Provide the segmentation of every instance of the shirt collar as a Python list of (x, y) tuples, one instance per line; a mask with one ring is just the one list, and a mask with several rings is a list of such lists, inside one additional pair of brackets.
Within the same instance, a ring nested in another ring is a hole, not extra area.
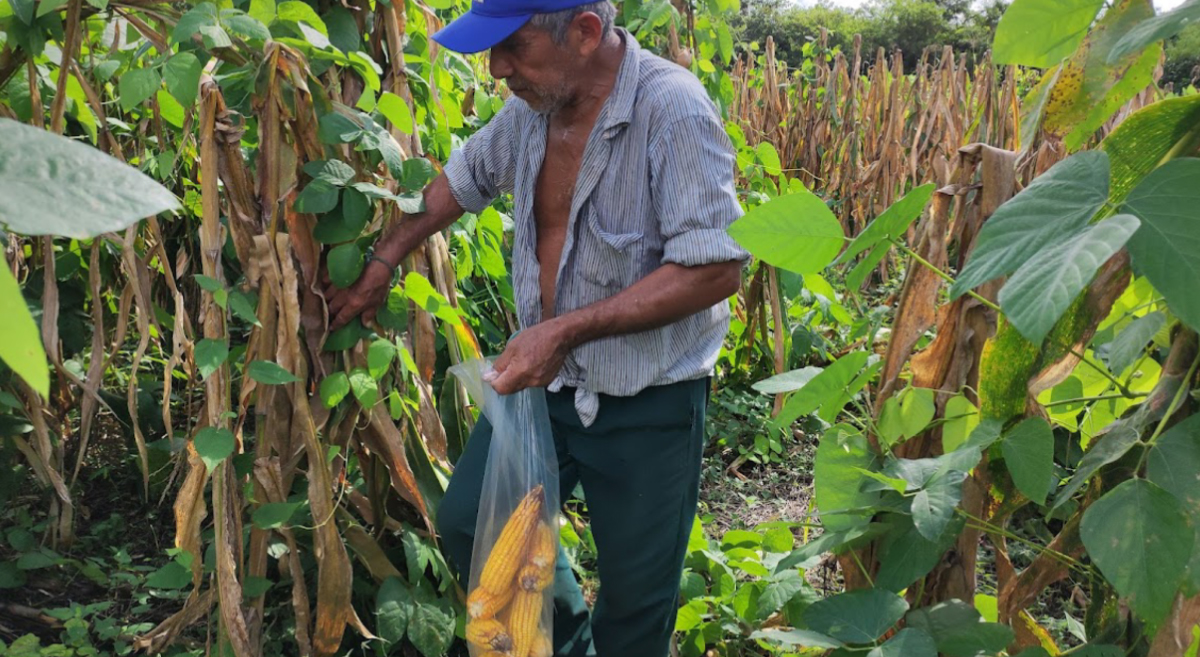
[(605, 137), (613, 136), (614, 129), (629, 124), (632, 120), (634, 104), (637, 95), (641, 49), (635, 37), (623, 28), (614, 28), (624, 43), (625, 49), (614, 87), (607, 102), (607, 106), (602, 124), (605, 130)]

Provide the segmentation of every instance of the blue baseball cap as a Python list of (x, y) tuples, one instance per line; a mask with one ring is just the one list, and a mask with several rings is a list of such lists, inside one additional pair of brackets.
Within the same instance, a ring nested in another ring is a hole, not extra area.
[(557, 12), (590, 3), (596, 0), (473, 0), (469, 10), (432, 36), (434, 40), (449, 50), (464, 53), (474, 53), (489, 49), (507, 38), (521, 28), (536, 14)]

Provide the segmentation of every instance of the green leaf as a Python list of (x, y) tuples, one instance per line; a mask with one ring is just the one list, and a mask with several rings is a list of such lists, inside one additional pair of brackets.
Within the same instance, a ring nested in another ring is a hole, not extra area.
[(866, 657), (937, 657), (937, 648), (933, 639), (924, 631), (913, 628), (904, 628), (881, 646), (870, 651)]
[(730, 226), (728, 232), (740, 245), (769, 264), (804, 275), (818, 273), (834, 259), (842, 248), (844, 235), (840, 223), (821, 199), (807, 189), (797, 193), (781, 196), (752, 209)]
[(1138, 358), (1144, 353), (1147, 346), (1154, 337), (1166, 325), (1166, 316), (1161, 312), (1155, 311), (1132, 321), (1126, 328), (1122, 330), (1110, 344), (1108, 354), (1108, 365), (1110, 370), (1116, 372), (1124, 372), (1135, 363)]
[(908, 603), (900, 596), (892, 592), (876, 588), (859, 590), (843, 593), (818, 601), (805, 610), (803, 618), (810, 629), (825, 634), (845, 643), (872, 643), (900, 620), (908, 610)]
[(146, 217), (180, 207), (174, 194), (139, 171), (88, 145), (6, 119), (0, 120), (0, 188), (0, 217), (12, 232), (27, 235), (57, 235), (82, 239), (122, 230)]
[(432, 284), (422, 275), (414, 271), (407, 274), (404, 280), (404, 291), (406, 296), (417, 306), (444, 321), (457, 324), (462, 320), (447, 299), (433, 288)]
[(1103, 0), (1057, 0), (1050, 2), (1039, 0), (1015, 0), (1007, 8), (997, 26), (993, 44), (993, 60), (999, 64), (1015, 64), (1047, 69), (1073, 53), (1084, 37), (1103, 4)]
[(847, 262), (858, 254), (873, 248), (891, 238), (900, 238), (904, 236), (908, 228), (919, 216), (931, 199), (935, 186), (932, 182), (912, 190), (902, 198), (891, 205), (862, 231), (838, 259), (839, 263)]
[(1121, 214), (1093, 225), (1065, 241), (1040, 251), (1017, 270), (1000, 291), (998, 299), (1005, 315), (1025, 338), (1039, 345), (1061, 316), (1090, 282), (1098, 269), (1126, 243), (1138, 228), (1140, 221), (1132, 215)]
[(382, 338), (373, 342), (368, 349), (368, 369), (372, 377), (377, 380), (381, 379), (396, 357), (396, 349), (394, 344), (388, 340)]
[(945, 422), (942, 427), (943, 453), (949, 453), (958, 449), (966, 443), (968, 437), (980, 423), (980, 411), (964, 394), (958, 394), (948, 400), (946, 404), (944, 414)]
[(825, 530), (834, 532), (864, 525), (869, 522), (869, 516), (838, 513), (871, 505), (879, 498), (876, 493), (862, 491), (861, 486), (865, 478), (859, 469), (873, 469), (876, 464), (876, 457), (869, 447), (866, 436), (849, 425), (839, 424), (826, 431), (818, 444), (813, 473), (814, 481), (814, 498), (821, 515)]
[[(778, 426), (788, 426), (796, 419), (810, 414), (827, 404), (833, 403), (842, 398), (843, 392), (848, 389), (856, 376), (861, 372), (869, 357), (868, 353), (864, 351), (850, 352), (834, 362), (817, 374), (805, 385), (789, 396), (782, 411), (775, 421)], [(833, 411), (841, 411), (840, 407)]]
[(360, 138), (364, 133), (363, 128), (349, 117), (337, 112), (330, 112), (319, 117), (318, 135), (321, 141), (326, 144), (333, 144), (348, 143)]
[(364, 368), (356, 368), (349, 374), (349, 383), (355, 397), (363, 408), (369, 410), (374, 406), (378, 399), (378, 388), (375, 380)]
[(961, 499), (963, 482), (967, 476), (965, 472), (952, 470), (947, 472), (935, 474), (928, 482), (924, 488), (916, 493), (911, 504), (913, 522), (918, 532), (928, 541), (935, 541), (943, 534), (955, 515), (954, 511)]
[(411, 593), (402, 580), (396, 577), (390, 577), (381, 584), (376, 595), (376, 633), (386, 644), (385, 651), (390, 653), (398, 651), (407, 629), (414, 604)]
[(768, 530), (763, 536), (762, 546), (765, 551), (777, 553), (787, 553), (793, 550), (795, 542), (795, 538), (790, 528), (786, 527), (776, 527)]
[(148, 588), (174, 590), (186, 588), (192, 581), (192, 572), (174, 559), (147, 577), (145, 584)]
[(757, 616), (758, 620), (765, 620), (780, 609), (793, 598), (807, 590), (815, 603), (817, 594), (797, 570), (789, 570), (781, 573), (772, 578), (759, 598)]
[(1018, 490), (1036, 504), (1043, 505), (1054, 484), (1054, 437), (1050, 425), (1041, 417), (1032, 417), (1024, 420), (1009, 431), (1000, 444), (1007, 468)]
[(276, 5), (275, 0), (251, 0), (249, 11), (249, 15), (265, 25), (269, 25), (276, 18)]
[(202, 66), (194, 54), (187, 52), (181, 52), (172, 56), (165, 64), (163, 70), (163, 78), (168, 92), (185, 107), (189, 107), (195, 103), (199, 88), (199, 84)]
[[(237, 10), (226, 10), (222, 12), (224, 25), (232, 32), (240, 37), (252, 40), (267, 41), (271, 40), (272, 36), (265, 24), (252, 16)], [(230, 12), (227, 16), (224, 12)]]
[(359, 342), (366, 334), (366, 330), (362, 325), (360, 321), (356, 318), (346, 325), (329, 334), (323, 347), (323, 351), (340, 351), (351, 348)]
[(334, 186), (343, 186), (350, 182), (355, 176), (355, 170), (347, 164), (339, 160), (315, 160), (305, 164), (303, 168), (304, 172), (315, 180), (320, 180)]
[(766, 174), (772, 176), (779, 176), (782, 172), (782, 165), (780, 159), (779, 153), (771, 143), (767, 141), (763, 141), (757, 146), (756, 151), (759, 160), (762, 164)]
[(1179, 501), (1171, 494), (1149, 481), (1135, 479), (1123, 482), (1087, 508), (1080, 526), (1080, 536), (1093, 562), (1122, 597), (1126, 598), (1135, 612), (1152, 626), (1157, 626), (1170, 610), (1191, 554), (1195, 535)]
[(213, 472), (216, 466), (234, 452), (236, 445), (235, 437), (229, 430), (220, 428), (206, 427), (197, 432), (193, 440), (193, 446), (206, 466), (209, 473)]
[(234, 315), (247, 322), (256, 326), (261, 326), (256, 314), (257, 298), (235, 289), (229, 292), (228, 301), (230, 309)]
[(1092, 444), (1080, 461), (1075, 473), (1064, 487), (1057, 494), (1051, 508), (1056, 508), (1068, 500), (1081, 488), (1085, 485), (1090, 477), (1102, 467), (1119, 459), (1127, 453), (1139, 440), (1139, 432), (1136, 428), (1125, 423), (1118, 423)]
[(227, 343), (223, 340), (210, 339), (206, 338), (196, 343), (194, 349), (195, 362), (202, 379), (205, 380), (223, 365), (229, 353)]
[(328, 213), (319, 218), (313, 233), (315, 239), (324, 244), (336, 244), (357, 239), (372, 216), (372, 207), (369, 200), (360, 192), (351, 188), (346, 188), (341, 191), (341, 201), (337, 211)]
[(266, 503), (255, 509), (252, 515), (252, 522), (258, 528), (266, 530), (281, 527), (288, 523), (295, 512), (301, 505), (297, 503)]
[(887, 399), (880, 414), (879, 425), (880, 437), (884, 438), (889, 447), (902, 439), (912, 438), (926, 429), (936, 414), (933, 389), (907, 387), (898, 395)]
[(965, 522), (962, 518), (954, 518), (936, 542), (927, 540), (919, 533), (910, 516), (892, 516), (889, 520), (893, 526), (884, 537), (880, 547), (880, 567), (875, 579), (875, 586), (893, 591), (901, 591), (929, 573), (941, 560), (946, 551), (953, 545)]
[(406, 103), (394, 93), (385, 91), (380, 97), (377, 107), (387, 120), (401, 132), (405, 134), (412, 134), (414, 128), (411, 113)]
[(1122, 648), (1109, 644), (1094, 644), (1084, 646), (1070, 653), (1070, 657), (1126, 657), (1126, 651)]
[(254, 576), (247, 576), (242, 584), (243, 594), (243, 599), (252, 599), (263, 595), (272, 588), (274, 583), (267, 578)]
[(1016, 271), (1039, 251), (1065, 243), (1083, 228), (1108, 199), (1109, 159), (1105, 152), (1096, 151), (1076, 154), (1060, 162), (1038, 177), (1027, 187), (1000, 207), (983, 225), (966, 265), (950, 289), (950, 298), (955, 299), (981, 284)]
[[(1147, 475), (1150, 481), (1172, 494), (1181, 504), (1197, 536), (1193, 546), (1200, 546), (1200, 479), (1196, 478), (1200, 470), (1200, 415), (1192, 415), (1160, 436), (1147, 458)], [(1188, 577), (1186, 592), (1190, 597), (1200, 593), (1200, 549), (1194, 549), (1187, 570)]]
[(322, 17), (328, 29), (330, 41), (335, 47), (345, 53), (349, 53), (363, 49), (363, 39), (353, 14), (344, 7), (335, 5)]
[(36, 4), (35, 0), (10, 0), (13, 14), (17, 16), (21, 21), (27, 25), (32, 25), (35, 17)]
[(810, 366), (776, 375), (753, 384), (752, 388), (756, 391), (765, 394), (775, 394), (791, 392), (802, 388), (806, 385), (816, 376), (822, 372), (823, 368)]
[(215, 5), (209, 2), (204, 2), (197, 5), (180, 17), (172, 33), (170, 43), (174, 44), (188, 41), (204, 27), (218, 27), (218, 11)]
[(455, 613), (446, 600), (438, 600), (437, 604), (418, 603), (413, 609), (408, 625), (408, 638), (425, 657), (443, 657), (454, 640), (455, 622)]
[(328, 30), (325, 24), (311, 7), (307, 3), (297, 0), (288, 0), (277, 5), (276, 12), (278, 20), (300, 23), (305, 23), (323, 36), (328, 37)]
[[(49, 367), (38, 327), (29, 311), (18, 284), (8, 267), (0, 265), (0, 307), (5, 308), (6, 320), (0, 323), (0, 359), (29, 385), (44, 398), (48, 398), (50, 385)], [(0, 198), (0, 210), (5, 202)], [(3, 157), (3, 150), (0, 150), (0, 161)], [(5, 186), (0, 180), (0, 189)]]
[(881, 242), (874, 246), (868, 255), (857, 263), (851, 271), (846, 275), (846, 286), (848, 290), (858, 290), (863, 286), (867, 278), (885, 257), (891, 248), (891, 242)]
[(364, 255), (356, 243), (351, 242), (332, 248), (327, 255), (327, 267), (331, 282), (338, 288), (348, 288), (357, 281), (364, 267)]
[(982, 653), (993, 654), (1005, 649), (1014, 638), (1014, 632), (1008, 626), (995, 623), (982, 622), (981, 616), (973, 606), (956, 599), (940, 603), (931, 607), (914, 610), (907, 615), (906, 622), (908, 627), (922, 630), (933, 638), (939, 652), (951, 657), (974, 657)]
[(1174, 314), (1194, 329), (1200, 328), (1200, 295), (1195, 294), (1195, 282), (1200, 276), (1200, 222), (1194, 214), (1200, 199), (1200, 158), (1182, 158), (1170, 161), (1149, 174), (1127, 197), (1125, 208), (1141, 219), (1141, 226), (1129, 241), (1128, 248), (1134, 268), (1146, 276), (1158, 291), (1163, 294)]
[(324, 180), (317, 179), (308, 183), (296, 198), (294, 206), (296, 211), (309, 214), (319, 214), (329, 212), (337, 206), (340, 190), (334, 185)]
[(301, 380), (276, 363), (262, 360), (250, 362), (247, 368), (247, 373), (250, 378), (260, 383), (272, 385), (279, 385), (297, 382)]
[(1140, 52), (1152, 43), (1173, 37), (1189, 25), (1200, 19), (1200, 0), (1192, 0), (1172, 10), (1143, 21), (1124, 33), (1108, 54), (1107, 63), (1111, 65), (1130, 54)]
[(350, 385), (349, 378), (345, 372), (336, 372), (324, 378), (319, 387), (319, 395), (326, 408), (332, 408), (342, 401), (350, 391)]
[(24, 571), (20, 570), (15, 562), (0, 562), (0, 590), (13, 589), (19, 588), (25, 585), (27, 577)]
[(835, 649), (844, 646), (841, 642), (830, 637), (813, 631), (798, 629), (785, 630), (774, 628), (755, 631), (750, 635), (749, 639), (774, 642), (787, 646), (796, 646), (808, 648)]
[(17, 568), (23, 571), (35, 570), (55, 566), (59, 561), (58, 556), (49, 550), (38, 550), (40, 551), (28, 552), (20, 555), (17, 560)]
[(154, 69), (142, 68), (132, 70), (119, 77), (118, 82), (119, 99), (122, 110), (128, 112), (150, 98), (160, 87), (162, 80), (158, 72)]

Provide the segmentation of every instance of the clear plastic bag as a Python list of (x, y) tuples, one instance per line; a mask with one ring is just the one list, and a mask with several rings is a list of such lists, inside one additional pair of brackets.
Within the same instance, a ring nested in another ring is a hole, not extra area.
[(452, 367), (450, 372), (461, 380), (492, 426), (492, 437), (483, 478), (468, 584), (466, 631), (471, 657), (551, 657), (553, 611), (552, 588), (558, 545), (558, 523), (559, 503), (557, 458), (543, 389), (530, 388), (510, 395), (499, 395), (483, 378), (492, 367), (488, 360), (474, 360)]

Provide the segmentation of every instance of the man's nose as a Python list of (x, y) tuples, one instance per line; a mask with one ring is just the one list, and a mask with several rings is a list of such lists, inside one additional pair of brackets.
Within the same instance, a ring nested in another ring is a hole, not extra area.
[(489, 67), (492, 77), (498, 79), (502, 79), (510, 77), (513, 73), (513, 68), (508, 57), (501, 53), (494, 50), (489, 53)]

